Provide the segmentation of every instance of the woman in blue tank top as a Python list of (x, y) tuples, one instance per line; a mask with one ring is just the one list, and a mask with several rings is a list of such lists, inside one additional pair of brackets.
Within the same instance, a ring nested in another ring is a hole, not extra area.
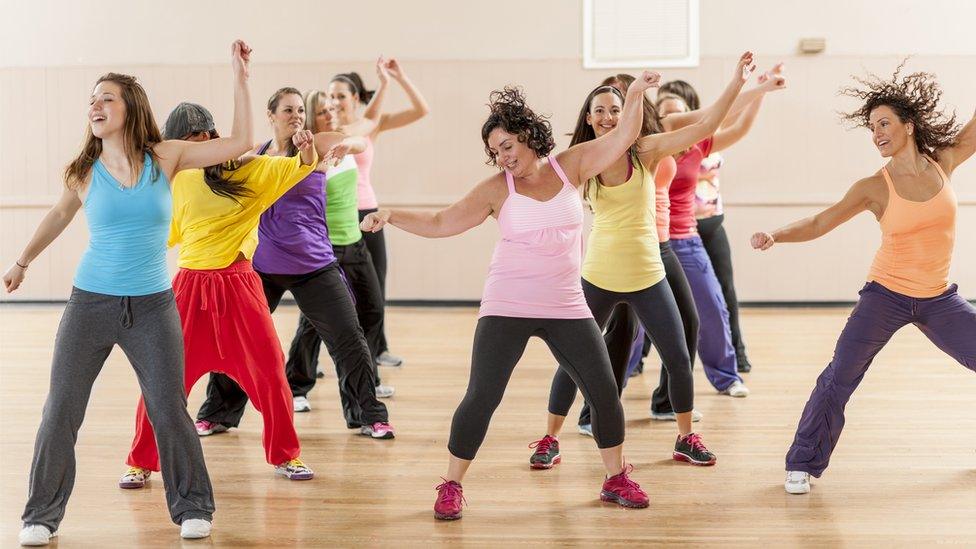
[(75, 275), (73, 289), (59, 326), (52, 363), (50, 388), (36, 440), (20, 542), (29, 545), (45, 545), (56, 533), (73, 487), (75, 472), (74, 446), (94, 381), (115, 344), (123, 350), (136, 372), (150, 418), (156, 432), (169, 511), (184, 538), (208, 537), (215, 505), (202, 451), (187, 410), (183, 387), (183, 337), (166, 266), (166, 244), (172, 211), (169, 183), (179, 170), (205, 167), (235, 159), (250, 148), (253, 138), (248, 80), (249, 46), (238, 40), (232, 46), (232, 63), (235, 77), (234, 120), (231, 136), (200, 143), (162, 139), (144, 89), (131, 75), (109, 73), (99, 78), (90, 99), (89, 125), (83, 149), (64, 171), (65, 188), (58, 202), (43, 219), (20, 257), (2, 278), (8, 294), (19, 287), (31, 262), (64, 231), (79, 209), (84, 208), (91, 237)]

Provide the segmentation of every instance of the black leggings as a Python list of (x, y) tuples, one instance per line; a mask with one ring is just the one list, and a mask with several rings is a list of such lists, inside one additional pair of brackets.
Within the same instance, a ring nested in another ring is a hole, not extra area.
[(469, 384), (464, 397), (454, 414), (448, 448), (455, 457), (468, 460), (473, 460), (485, 437), (491, 417), (500, 403), (513, 370), (520, 359), (530, 337), (536, 336), (545, 341), (560, 365), (580, 388), (587, 400), (593, 403), (593, 434), (599, 448), (610, 448), (623, 444), (625, 427), (623, 411), (617, 394), (609, 359), (599, 329), (593, 319), (543, 319), (488, 316), (479, 319), (474, 338)]
[(705, 219), (699, 219), (697, 225), (699, 234), (721, 287), (728, 310), (732, 341), (737, 357), (737, 362), (740, 366), (748, 361), (740, 326), (737, 297), (734, 285), (730, 244), (723, 225), (724, 213)]
[[(582, 283), (587, 302), (599, 325), (604, 325), (617, 305), (626, 304), (630, 306), (657, 343), (658, 351), (671, 377), (670, 398), (679, 412), (690, 412), (693, 408), (694, 390), (690, 358), (683, 337), (683, 329), (677, 305), (669, 285), (664, 279), (645, 289), (633, 292), (613, 292), (597, 287), (584, 279)], [(561, 368), (554, 377), (550, 394), (549, 413), (566, 416), (575, 398), (576, 386)], [(619, 393), (623, 386), (627, 363), (625, 355), (629, 355), (629, 342), (626, 351), (616, 352), (618, 361), (613, 364), (613, 372)], [(590, 412), (587, 408), (585, 417), (581, 414), (581, 424), (590, 423)], [(632, 342), (637, 330), (633, 324), (626, 340)]]
[[(273, 313), (286, 290), (290, 290), (302, 312), (326, 344), (335, 364), (346, 425), (351, 428), (389, 420), (386, 406), (376, 399), (372, 360), (347, 286), (335, 261), (326, 267), (304, 275), (279, 275), (259, 273), (270, 309)], [(240, 423), (248, 397), (234, 381), (225, 375), (212, 373), (207, 390), (207, 399), (200, 408), (196, 418), (234, 427)], [(293, 396), (303, 396), (315, 385), (315, 370), (295, 371), (287, 371), (296, 364), (290, 362), (285, 366)]]
[[(685, 274), (677, 257), (670, 246), (670, 241), (660, 243), (661, 257), (665, 267), (667, 283), (673, 295), (682, 324), (686, 349), (692, 366), (696, 357), (699, 326), (699, 319), (693, 295)], [(614, 309), (610, 325), (615, 327), (607, 332), (607, 346), (614, 363), (614, 371), (625, 371), (628, 363), (636, 329), (637, 317), (625, 305)], [(652, 393), (651, 412), (665, 413), (674, 411), (670, 396), (670, 383), (668, 367), (661, 367), (659, 386)]]
[[(387, 272), (387, 254), (384, 233), (382, 229), (377, 232), (363, 232), (363, 238), (372, 260), (379, 283), (380, 290), (383, 301), (381, 302), (385, 305), (386, 278)], [(385, 320), (381, 318), (379, 324), (377, 344), (377, 355), (382, 353), (388, 351), (388, 345), (386, 337), (384, 325)], [(369, 209), (359, 210), (359, 218), (360, 222), (370, 213), (378, 211), (378, 209)]]

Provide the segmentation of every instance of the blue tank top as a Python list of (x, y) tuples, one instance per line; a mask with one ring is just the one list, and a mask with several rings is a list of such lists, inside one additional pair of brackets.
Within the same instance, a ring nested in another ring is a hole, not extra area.
[[(316, 271), (336, 261), (326, 223), (326, 212), (325, 173), (314, 171), (283, 195), (261, 215), (258, 231), (258, 244), (253, 259), (254, 270), (267, 274), (301, 275)], [(259, 154), (266, 154), (270, 141), (260, 149)]]
[(99, 160), (94, 163), (89, 192), (83, 205), (90, 233), (89, 242), (75, 274), (74, 286), (85, 291), (114, 296), (143, 296), (171, 289), (166, 260), (167, 238), (172, 216), (172, 200), (168, 181), (161, 170), (153, 180), (153, 163), (150, 155), (146, 153), (140, 178), (133, 188), (123, 188)]

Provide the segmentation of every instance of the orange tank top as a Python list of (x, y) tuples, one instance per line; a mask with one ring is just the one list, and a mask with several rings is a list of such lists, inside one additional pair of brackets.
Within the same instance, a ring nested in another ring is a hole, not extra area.
[(887, 206), (880, 220), (882, 242), (869, 272), (868, 281), (875, 281), (891, 290), (911, 297), (922, 298), (935, 297), (945, 292), (948, 286), (948, 276), (954, 242), (957, 201), (948, 178), (938, 163), (925, 155), (926, 160), (937, 170), (942, 180), (942, 187), (936, 195), (924, 202), (906, 200), (898, 195), (888, 172), (883, 166), (882, 173), (887, 184), (889, 196)]

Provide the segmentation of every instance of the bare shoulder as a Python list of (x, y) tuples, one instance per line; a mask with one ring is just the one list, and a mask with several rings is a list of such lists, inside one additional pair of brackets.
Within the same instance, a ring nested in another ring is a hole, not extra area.
[(879, 218), (883, 213), (887, 205), (888, 199), (888, 189), (887, 184), (880, 170), (872, 175), (859, 180), (852, 185), (848, 193), (848, 198), (855, 200), (861, 204)]
[(498, 212), (508, 195), (507, 183), (505, 179), (504, 172), (501, 171), (488, 177), (479, 182), (470, 192), (468, 196), (480, 202), (489, 204), (492, 212)]

